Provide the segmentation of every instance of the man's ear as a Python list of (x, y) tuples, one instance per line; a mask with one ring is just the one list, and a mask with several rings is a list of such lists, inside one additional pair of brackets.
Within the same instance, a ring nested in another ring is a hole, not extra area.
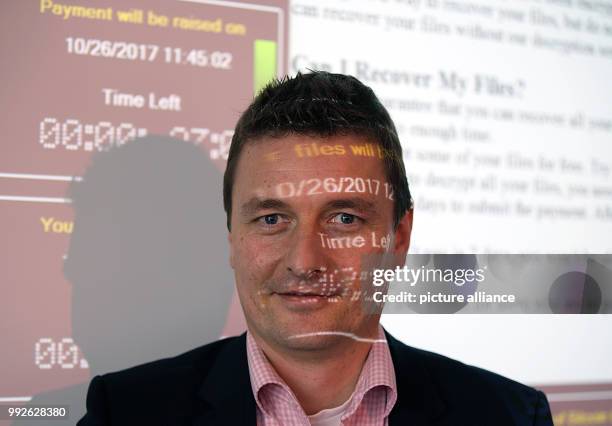
[(406, 255), (409, 248), (412, 228), (413, 220), (413, 210), (411, 207), (405, 214), (400, 221), (395, 231), (394, 246), (394, 251), (396, 255), (401, 256), (404, 260)]
[(234, 250), (232, 240), (232, 234), (229, 230), (227, 236), (229, 248), (229, 260), (231, 268), (234, 269)]

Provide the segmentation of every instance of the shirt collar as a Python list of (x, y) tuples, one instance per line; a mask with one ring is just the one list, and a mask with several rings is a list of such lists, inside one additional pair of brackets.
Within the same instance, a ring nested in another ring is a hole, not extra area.
[[(378, 390), (384, 390), (385, 404), (384, 416), (388, 416), (397, 400), (397, 390), (395, 373), (393, 363), (383, 327), (379, 325), (378, 334), (372, 345), (364, 364), (344, 417), (348, 417), (357, 410), (364, 398)], [(278, 386), (284, 390), (283, 394), (287, 396), (286, 402), (299, 404), (295, 395), (274, 369), (249, 331), (247, 331), (247, 356), (252, 389), (257, 404), (262, 411), (268, 413), (268, 403), (261, 396), (260, 391), (267, 386)]]
[(278, 386), (286, 392), (276, 392), (274, 396), (282, 398), (285, 403), (297, 403), (297, 399), (292, 391), (281, 378), (272, 366), (250, 332), (247, 329), (247, 357), (250, 377), (252, 390), (255, 400), (259, 408), (267, 414), (271, 408), (268, 400), (261, 395), (261, 390), (267, 386)]
[(370, 394), (374, 396), (376, 392), (385, 391), (381, 394), (385, 399), (384, 417), (388, 416), (396, 402), (397, 398), (397, 390), (395, 373), (392, 359), (384, 331), (384, 329), (379, 325), (377, 338), (373, 343), (363, 367), (352, 397), (352, 401), (347, 408), (346, 413), (344, 417), (348, 417), (356, 411), (364, 399)]

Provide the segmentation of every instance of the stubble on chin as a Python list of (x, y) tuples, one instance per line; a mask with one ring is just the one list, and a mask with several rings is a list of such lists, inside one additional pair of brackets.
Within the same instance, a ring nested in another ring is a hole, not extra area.
[(270, 344), (282, 350), (311, 352), (329, 350), (335, 347), (346, 343), (356, 337), (368, 337), (360, 335), (365, 332), (364, 328), (372, 328), (366, 325), (367, 318), (363, 317), (361, 303), (353, 301), (346, 301), (347, 305), (334, 312), (326, 312), (329, 317), (317, 318), (315, 317), (322, 312), (316, 312), (311, 315), (295, 315), (295, 319), (291, 313), (276, 314), (271, 310), (260, 317), (265, 320), (256, 327), (258, 334)]

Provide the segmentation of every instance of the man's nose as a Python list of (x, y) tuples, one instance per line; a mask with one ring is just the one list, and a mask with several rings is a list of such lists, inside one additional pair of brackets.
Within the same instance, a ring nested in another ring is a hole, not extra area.
[(326, 272), (328, 268), (328, 257), (325, 249), (322, 245), (320, 236), (316, 229), (309, 227), (303, 227), (295, 230), (293, 237), (290, 242), (285, 256), (287, 269), (296, 276), (302, 279), (311, 279), (314, 274), (320, 274)]

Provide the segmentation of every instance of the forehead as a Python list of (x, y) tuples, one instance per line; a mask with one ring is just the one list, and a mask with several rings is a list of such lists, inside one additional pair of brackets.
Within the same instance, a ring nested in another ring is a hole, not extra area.
[(241, 153), (234, 183), (234, 189), (238, 191), (256, 187), (267, 187), (284, 181), (312, 176), (318, 178), (346, 176), (381, 179), (385, 180), (385, 172), (380, 148), (378, 144), (370, 139), (354, 135), (340, 135), (329, 137), (315, 137), (300, 135), (290, 135), (278, 138), (265, 138), (246, 144)]

